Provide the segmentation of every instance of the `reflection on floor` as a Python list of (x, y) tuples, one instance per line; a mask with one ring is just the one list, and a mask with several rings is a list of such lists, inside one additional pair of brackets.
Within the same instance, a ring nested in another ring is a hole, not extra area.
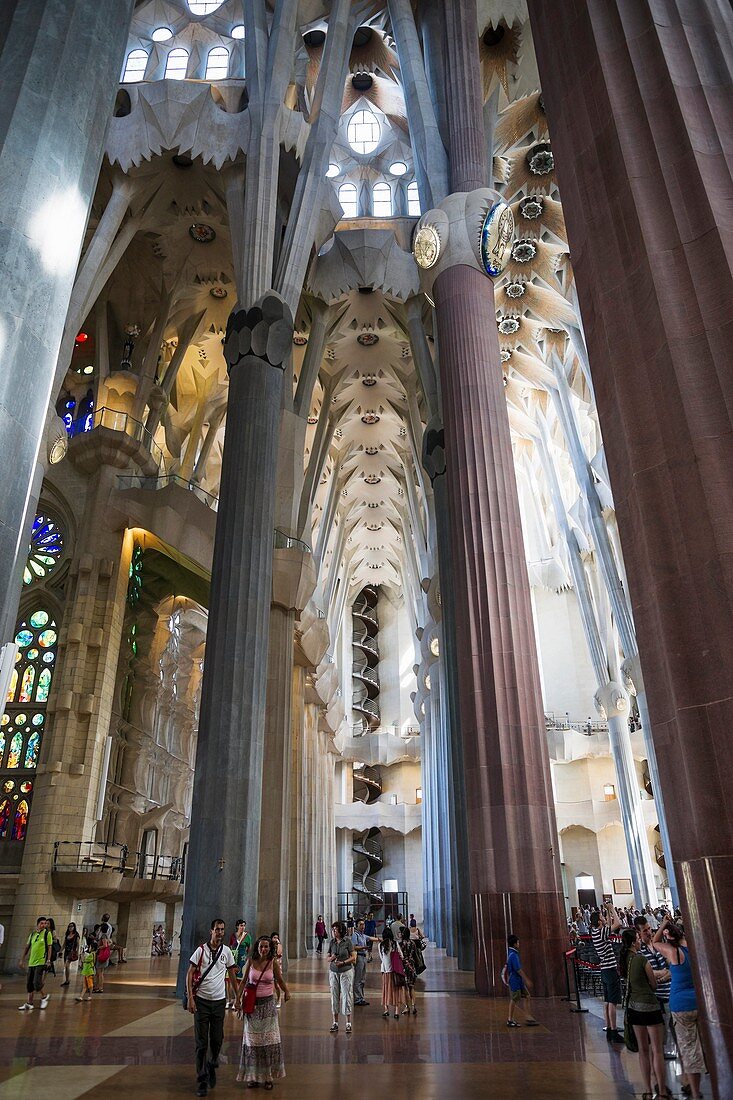
[[(460, 974), (441, 952), (428, 950), (429, 965), (416, 1017), (381, 1020), (379, 1001), (380, 976), (374, 963), (366, 987), (371, 1006), (355, 1010), (354, 1034), (331, 1036), (325, 960), (313, 956), (291, 964), (289, 976), (293, 997), (280, 1013), (288, 1077), (276, 1085), (274, 1096), (326, 1100), (374, 1100), (375, 1096), (401, 1095), (430, 1100), (448, 1096), (453, 1100), (512, 1100), (529, 1097), (556, 1100), (615, 1100), (641, 1093), (638, 1057), (607, 1044), (598, 1011), (582, 1016), (572, 1015), (563, 1001), (537, 1001), (534, 1008), (541, 1027), (507, 1031), (505, 1002), (480, 998), (471, 989), (471, 975)], [(74, 975), (69, 989), (58, 989), (59, 979), (49, 979), (50, 1002), (46, 1011), (17, 1012), (25, 988), (22, 978), (6, 979), (0, 997), (3, 1042), (0, 1048), (0, 1100), (73, 1100), (81, 1096), (103, 1100), (162, 1098), (194, 1094), (192, 1022), (173, 998), (174, 966), (168, 959), (136, 962), (109, 970), (105, 992), (86, 1005), (74, 1001), (80, 979)], [(228, 1062), (220, 1071), (215, 1100), (244, 1095), (244, 1086), (234, 1082), (241, 1038), (241, 1022), (228, 1017), (224, 1053)], [(676, 1094), (674, 1067), (669, 1065), (669, 1083)]]

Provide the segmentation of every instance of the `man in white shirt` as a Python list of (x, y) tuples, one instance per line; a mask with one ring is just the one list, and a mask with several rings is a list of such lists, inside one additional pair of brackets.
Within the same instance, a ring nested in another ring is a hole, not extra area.
[(224, 943), (225, 922), (218, 918), (211, 922), (211, 933), (209, 942), (196, 948), (191, 958), (186, 981), (188, 1010), (194, 1017), (196, 1052), (197, 1096), (207, 1096), (209, 1088), (215, 1087), (219, 1055), (223, 1040), (226, 999), (226, 979), (228, 975), (233, 987), (237, 989), (236, 967), (233, 953)]

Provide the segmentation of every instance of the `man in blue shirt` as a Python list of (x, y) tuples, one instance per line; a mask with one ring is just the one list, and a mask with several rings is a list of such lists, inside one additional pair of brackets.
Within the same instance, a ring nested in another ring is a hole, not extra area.
[(526, 1026), (538, 1026), (538, 1021), (529, 1013), (529, 991), (532, 987), (532, 983), (522, 969), (518, 948), (519, 944), (519, 937), (511, 933), (507, 939), (508, 949), (507, 963), (505, 968), (506, 980), (510, 994), (509, 1017), (507, 1021), (507, 1026), (513, 1028), (521, 1026), (515, 1019), (515, 1012), (522, 1001), (526, 1002), (522, 1007), (525, 1017)]
[(368, 938), (367, 953), (367, 961), (371, 961), (372, 957), (372, 950), (373, 944), (370, 937), (376, 937), (377, 933), (377, 923), (371, 911), (370, 911), (365, 922), (365, 926), (364, 930)]
[(363, 919), (359, 919), (351, 936), (352, 943), (357, 955), (355, 966), (354, 985), (354, 1006), (366, 1006), (370, 1003), (364, 999), (364, 988), (367, 966), (367, 949), (368, 943), (365, 931), (365, 923)]

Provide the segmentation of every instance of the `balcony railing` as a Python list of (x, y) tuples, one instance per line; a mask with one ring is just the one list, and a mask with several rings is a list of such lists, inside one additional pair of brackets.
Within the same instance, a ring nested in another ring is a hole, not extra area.
[(218, 497), (202, 489), (200, 485), (193, 481), (189, 481), (173, 473), (156, 477), (147, 477), (139, 475), (120, 475), (117, 480), (119, 489), (141, 489), (151, 491), (161, 489), (169, 485), (176, 485), (192, 493), (209, 508), (215, 512), (218, 508)]
[(288, 535), (278, 529), (275, 529), (274, 536), (274, 543), (275, 549), (296, 549), (304, 553), (311, 554), (313, 549), (304, 541)]
[(161, 470), (165, 468), (164, 454), (154, 439), (152, 434), (142, 422), (134, 419), (128, 412), (102, 407), (73, 420), (67, 428), (68, 435), (72, 438), (102, 428), (125, 434), (140, 443), (148, 452)]
[(569, 730), (573, 730), (587, 736), (591, 736), (597, 733), (608, 733), (608, 723), (600, 720), (594, 720), (589, 717), (584, 721), (577, 721), (571, 720), (568, 714), (560, 716), (554, 713), (545, 713), (545, 723), (546, 729)]
[(93, 841), (55, 841), (54, 846), (52, 871), (76, 871), (88, 873), (113, 872), (143, 879), (156, 880), (183, 881), (183, 857), (132, 851), (125, 845), (115, 844), (104, 844)]

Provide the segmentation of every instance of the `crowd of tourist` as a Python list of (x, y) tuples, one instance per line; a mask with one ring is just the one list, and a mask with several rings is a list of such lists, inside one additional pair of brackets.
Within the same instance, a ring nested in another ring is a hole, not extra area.
[[(672, 1096), (665, 1083), (665, 1039), (667, 1035), (676, 1047), (682, 1067), (682, 1092), (695, 1100), (701, 1096), (700, 1085), (706, 1070), (699, 1029), (697, 1002), (691, 972), (690, 955), (680, 911), (669, 912), (664, 906), (637, 908), (617, 908), (609, 903), (600, 908), (581, 907), (569, 923), (570, 941), (579, 950), (583, 941), (590, 940), (595, 950), (603, 991), (606, 1038), (610, 1044), (621, 1044), (638, 1055), (644, 1086), (643, 1100)], [(624, 1033), (617, 1028), (617, 1009), (620, 1004), (624, 1010)]]

